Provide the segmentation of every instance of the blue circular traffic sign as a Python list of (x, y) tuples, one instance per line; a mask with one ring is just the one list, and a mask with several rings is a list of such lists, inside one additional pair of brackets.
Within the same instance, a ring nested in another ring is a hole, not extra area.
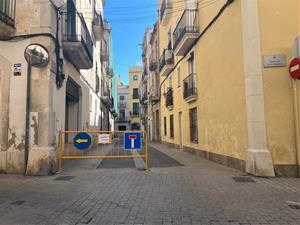
[(85, 150), (89, 148), (91, 144), (92, 141), (90, 135), (84, 132), (80, 133), (79, 133), (74, 136), (73, 140), (73, 144), (77, 149), (81, 150)]

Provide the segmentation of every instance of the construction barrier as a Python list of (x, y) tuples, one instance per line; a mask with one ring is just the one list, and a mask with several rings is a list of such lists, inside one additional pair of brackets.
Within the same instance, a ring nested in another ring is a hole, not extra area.
[(140, 158), (144, 159), (145, 165), (145, 169), (148, 170), (148, 146), (147, 135), (145, 131), (60, 131), (59, 136), (58, 161), (58, 171), (61, 172), (62, 171), (63, 161), (69, 159), (92, 159), (133, 158)]

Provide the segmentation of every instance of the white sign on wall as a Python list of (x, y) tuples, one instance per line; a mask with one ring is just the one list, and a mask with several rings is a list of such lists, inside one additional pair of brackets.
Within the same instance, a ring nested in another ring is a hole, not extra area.
[(111, 142), (111, 134), (98, 134), (98, 144), (110, 144)]
[(263, 58), (264, 64), (264, 68), (281, 67), (285, 67), (287, 65), (286, 60), (286, 55), (284, 54), (275, 54), (273, 55), (264, 55)]

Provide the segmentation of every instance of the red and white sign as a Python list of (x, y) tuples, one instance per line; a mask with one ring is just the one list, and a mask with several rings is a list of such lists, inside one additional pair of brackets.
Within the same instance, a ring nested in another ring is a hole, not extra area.
[(131, 139), (131, 147), (134, 148), (134, 140), (138, 137), (135, 135), (131, 135), (130, 134), (129, 139)]
[(300, 78), (300, 58), (294, 58), (291, 62), (289, 67), (289, 71), (292, 78), (296, 79)]
[(101, 144), (110, 144), (111, 142), (111, 134), (98, 134), (98, 143)]

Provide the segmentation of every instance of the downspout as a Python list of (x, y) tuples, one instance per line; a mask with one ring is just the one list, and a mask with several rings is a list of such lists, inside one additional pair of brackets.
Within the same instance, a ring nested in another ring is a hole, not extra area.
[(31, 102), (31, 76), (32, 68), (30, 64), (30, 62), (28, 62), (27, 73), (27, 81), (26, 100), (26, 108), (25, 115), (26, 113), (25, 130), (25, 138), (24, 157), (24, 175), (26, 175), (27, 169), (28, 160), (29, 152), (29, 143), (30, 121)]
[[(292, 79), (293, 97), (293, 104), (294, 122), (294, 126), (295, 132), (294, 130), (295, 138), (295, 153), (296, 171), (296, 176), (299, 177), (300, 177), (300, 169), (298, 168), (299, 166), (299, 160), (300, 142), (300, 138), (299, 115), (298, 95), (297, 82), (297, 80), (296, 79)], [(295, 47), (293, 55), (298, 58), (300, 58), (300, 46), (296, 43), (298, 43), (298, 38), (296, 38), (295, 43)]]
[(295, 148), (296, 146), (295, 152), (296, 170), (297, 177), (299, 177), (299, 171), (298, 167), (299, 165), (299, 161), (298, 156), (300, 147), (299, 134), (299, 111), (298, 104), (297, 87), (297, 80), (293, 79), (292, 81), (293, 89), (293, 109), (294, 117), (295, 141)]

